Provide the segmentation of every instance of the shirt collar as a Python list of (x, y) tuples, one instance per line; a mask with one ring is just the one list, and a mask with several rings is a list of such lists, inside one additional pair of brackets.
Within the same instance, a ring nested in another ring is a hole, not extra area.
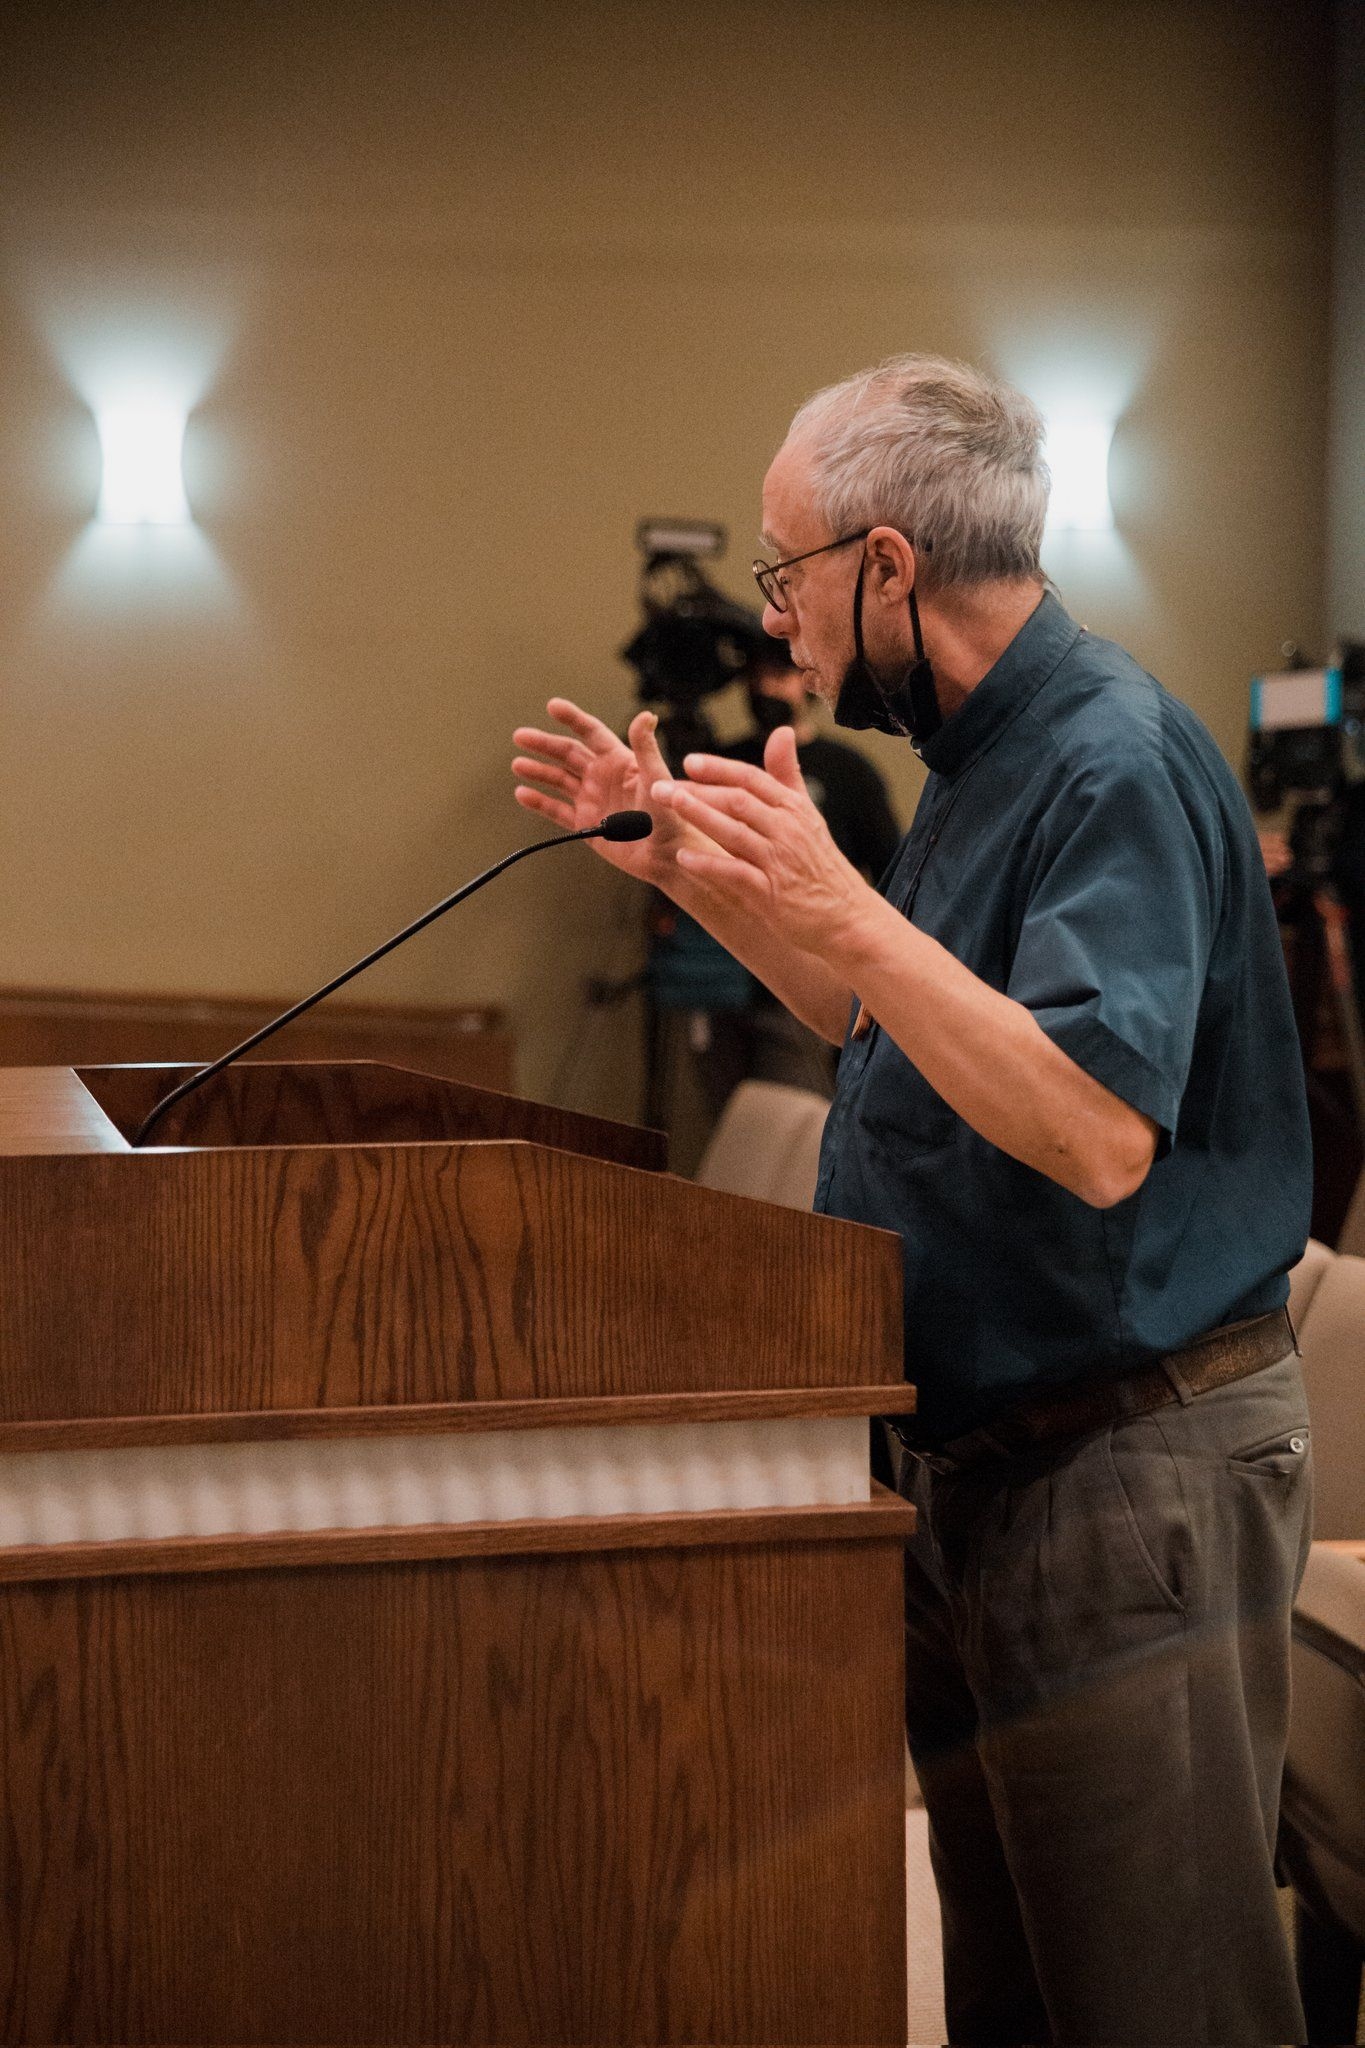
[(921, 756), (930, 771), (950, 779), (974, 761), (1031, 701), (1079, 638), (1081, 631), (1057, 598), (1046, 590), (1032, 614), (963, 704), (920, 748)]

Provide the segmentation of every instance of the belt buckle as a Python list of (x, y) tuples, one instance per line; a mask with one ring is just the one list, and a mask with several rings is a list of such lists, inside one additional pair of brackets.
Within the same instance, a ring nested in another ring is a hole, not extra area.
[(881, 1418), (893, 1433), (905, 1452), (933, 1473), (942, 1475), (957, 1469), (954, 1461), (931, 1449), (915, 1437), (914, 1430), (916, 1420), (914, 1416), (886, 1416)]
[(931, 1472), (937, 1476), (948, 1476), (960, 1469), (954, 1460), (940, 1453), (925, 1450), (915, 1449), (910, 1452)]

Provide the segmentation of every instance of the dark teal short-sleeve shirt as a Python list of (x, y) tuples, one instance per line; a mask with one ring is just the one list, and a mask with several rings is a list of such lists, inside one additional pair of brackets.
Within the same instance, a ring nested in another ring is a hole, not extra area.
[(1041, 1390), (1079, 1380), (1118, 1378), (1222, 1323), (1274, 1309), (1287, 1300), (1287, 1272), (1305, 1248), (1311, 1199), (1311, 1156), (1301, 1062), (1273, 906), (1250, 813), (1236, 780), (1204, 726), (1118, 648), (1083, 631), (1050, 593), (963, 706), (922, 749), (930, 773), (914, 822), (882, 887), (890, 902), (991, 986), (1020, 1001), (1076, 1064), (1159, 1126), (1157, 1158), (1141, 1189), (1112, 1209), (1098, 1210), (987, 1142), (954, 1112), (880, 1028), (846, 1042), (822, 1154), (816, 1208), (899, 1231), (904, 1248), (906, 1360), (926, 1438), (942, 1442)]

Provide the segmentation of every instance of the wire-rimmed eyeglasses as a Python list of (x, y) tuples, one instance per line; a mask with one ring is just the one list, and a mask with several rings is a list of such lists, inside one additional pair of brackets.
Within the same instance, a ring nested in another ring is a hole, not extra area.
[(777, 612), (785, 613), (788, 608), (780, 572), (812, 557), (868, 537), (872, 529), (867, 528), (846, 535), (816, 548), (771, 564), (759, 559), (753, 561), (752, 570), (759, 588), (766, 602)]

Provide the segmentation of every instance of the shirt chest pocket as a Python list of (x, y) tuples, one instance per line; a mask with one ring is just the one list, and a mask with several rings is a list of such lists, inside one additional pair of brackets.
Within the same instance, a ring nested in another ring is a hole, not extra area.
[(952, 1141), (961, 1119), (917, 1069), (880, 1031), (876, 1045), (871, 1050), (855, 1110), (857, 1121), (872, 1141), (893, 1159), (938, 1148)]

